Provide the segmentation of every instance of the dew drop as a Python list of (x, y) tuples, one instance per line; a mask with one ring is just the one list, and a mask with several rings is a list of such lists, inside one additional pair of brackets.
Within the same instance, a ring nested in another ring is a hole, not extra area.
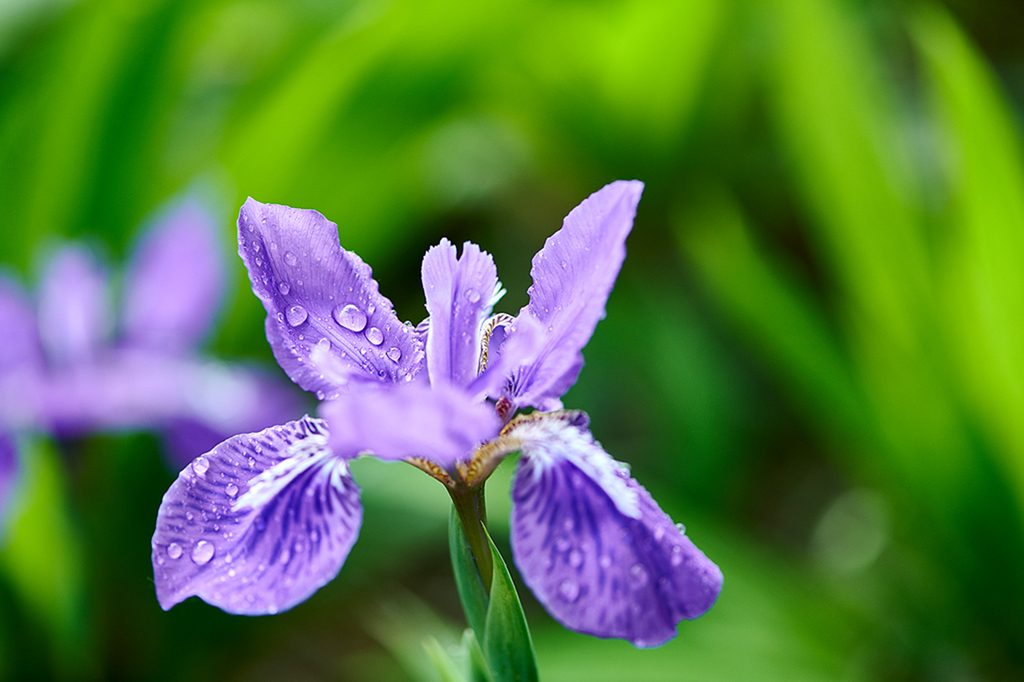
[(686, 531), (685, 525), (681, 523), (676, 523), (675, 526), (676, 528), (680, 533), (685, 535)]
[(577, 568), (581, 566), (583, 562), (583, 554), (579, 550), (575, 549), (570, 552), (569, 557), (569, 563), (573, 568)]
[(228, 496), (233, 498), (237, 495), (239, 490), (237, 485), (232, 483), (228, 483), (225, 490)]
[(373, 303), (369, 303), (367, 307), (367, 315), (371, 315), (375, 312), (376, 308), (376, 307)]
[(375, 327), (370, 327), (365, 334), (368, 340), (373, 344), (379, 346), (383, 341), (383, 334), (379, 328)]
[(320, 535), (319, 531), (315, 528), (310, 531), (310, 537), (311, 543), (315, 544), (319, 541)]
[(180, 558), (183, 552), (182, 547), (178, 544), (173, 542), (168, 545), (167, 549), (167, 553), (168, 557), (172, 559), (176, 559)]
[(468, 289), (465, 293), (467, 300), (471, 303), (477, 303), (480, 299), (480, 294), (477, 290), (473, 289)]
[(346, 304), (348, 305), (334, 307), (332, 314), (337, 323), (341, 326), (354, 332), (360, 332), (366, 327), (367, 319), (366, 315), (354, 304)]
[(682, 563), (683, 559), (683, 554), (682, 547), (678, 545), (674, 545), (672, 549), (670, 561), (671, 561), (672, 566), (677, 567)]
[(290, 326), (295, 327), (306, 321), (308, 314), (305, 308), (299, 305), (293, 305), (286, 310), (286, 317)]
[(653, 538), (655, 542), (660, 542), (665, 534), (665, 528), (662, 526), (658, 526), (654, 532)]
[(612, 564), (612, 558), (608, 555), (602, 555), (599, 559), (599, 564), (602, 568), (606, 569), (610, 568)]
[(648, 580), (648, 573), (646, 568), (641, 563), (636, 563), (630, 568), (629, 579), (631, 586), (635, 589), (639, 589), (645, 586)]
[(331, 348), (331, 343), (329, 339), (325, 338), (321, 338), (316, 344), (316, 348), (322, 351), (329, 351)]
[(390, 347), (386, 353), (386, 356), (392, 361), (398, 363), (402, 355), (401, 350), (396, 347)]
[(559, 593), (563, 600), (567, 602), (573, 602), (578, 598), (580, 590), (579, 584), (575, 580), (567, 579), (562, 581), (559, 587)]
[(316, 392), (316, 398), (321, 401), (325, 400), (326, 396), (326, 394), (322, 389), (317, 391)]
[(185, 516), (188, 521), (192, 521), (194, 518), (194, 514), (190, 511), (186, 511)]
[(287, 295), (290, 291), (290, 285), (286, 282), (281, 281), (278, 285), (279, 292), (283, 295)]
[(195, 546), (192, 551), (191, 556), (192, 561), (198, 565), (204, 565), (210, 561), (214, 555), (215, 551), (215, 548), (213, 544), (204, 540), (200, 540)]
[(284, 255), (284, 260), (287, 265), (294, 267), (297, 263), (297, 258), (295, 254), (290, 251), (286, 251)]
[(254, 468), (256, 463), (254, 458), (250, 456), (247, 461), (250, 468)]
[(561, 536), (556, 539), (555, 545), (557, 550), (561, 552), (568, 550), (571, 544), (569, 540), (566, 536)]

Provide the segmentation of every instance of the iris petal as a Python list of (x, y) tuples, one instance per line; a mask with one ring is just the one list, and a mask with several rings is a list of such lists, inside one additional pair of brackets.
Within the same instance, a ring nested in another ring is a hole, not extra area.
[(0, 327), (3, 331), (3, 341), (0, 345), (0, 376), (16, 370), (28, 367), (39, 368), (42, 362), (34, 312), (25, 293), (14, 283), (0, 274)]
[(572, 630), (597, 636), (627, 639), (639, 647), (659, 646), (675, 636), (678, 622), (700, 616), (711, 607), (721, 590), (722, 574), (659, 507), (647, 491), (631, 478), (623, 467), (604, 452), (584, 428), (550, 416), (525, 423), (508, 435), (522, 440), (523, 459), (514, 479), (511, 541), (514, 559), (527, 585), (554, 618)]
[(2, 537), (5, 526), (4, 522), (12, 495), (19, 473), (19, 463), (16, 445), (12, 437), (6, 433), (0, 432), (0, 537)]
[(426, 459), (447, 469), (458, 461), (468, 459), (473, 449), (480, 443), (496, 436), (502, 423), (491, 406), (473, 399), (460, 388), (441, 385), (433, 388), (418, 382), (399, 387), (362, 388), (358, 394), (345, 392), (336, 399), (320, 404), (320, 414), (330, 425), (332, 449), (340, 455), (349, 457), (365, 450), (384, 460), (395, 460), (416, 457)]
[(426, 252), (422, 265), (422, 277), (430, 323), (426, 344), (427, 364), (432, 385), (453, 384), (464, 388), (476, 377), (479, 365), (482, 324), (489, 314), (500, 293), (496, 268), (491, 256), (469, 241), (464, 244), (461, 258), (456, 258), (456, 248), (445, 238)]
[[(370, 268), (356, 255), (339, 246), (337, 226), (315, 211), (261, 203), (248, 199), (239, 213), (239, 252), (249, 272), (254, 291), (267, 309), (266, 332), (278, 363), (297, 384), (323, 399), (336, 393), (348, 381), (396, 382), (415, 375), (423, 365), (424, 350), (412, 329), (399, 321), (389, 300), (380, 294)], [(329, 352), (347, 374), (325, 373), (313, 360), (314, 351)]]
[(39, 330), (41, 341), (51, 362), (59, 367), (92, 360), (96, 357), (110, 334), (112, 326), (111, 314), (107, 288), (108, 274), (99, 264), (88, 250), (80, 246), (66, 246), (54, 255), (47, 264), (40, 287), (39, 310)]
[(552, 235), (533, 259), (531, 273), (533, 284), (529, 290), (530, 302), (519, 314), (520, 319), (527, 314), (536, 319), (546, 331), (546, 339), (539, 349), (513, 376), (512, 397), (516, 405), (548, 410), (561, 408), (560, 398), (575, 382), (583, 365), (582, 350), (605, 315), (605, 305), (626, 255), (625, 240), (631, 230), (643, 187), (640, 181), (616, 181), (597, 191), (570, 212), (559, 231)]
[(124, 338), (128, 343), (156, 350), (179, 351), (194, 347), (209, 328), (222, 298), (225, 274), (213, 216), (197, 201), (191, 200), (176, 207), (142, 236), (126, 273), (123, 321)]
[(164, 610), (194, 595), (231, 613), (250, 615), (272, 614), (296, 606), (337, 575), (358, 535), (362, 519), (359, 489), (349, 474), (345, 461), (334, 456), (327, 446), (327, 431), (322, 421), (306, 418), (257, 433), (232, 437), (186, 467), (163, 497), (152, 542), (152, 556), (157, 597)]

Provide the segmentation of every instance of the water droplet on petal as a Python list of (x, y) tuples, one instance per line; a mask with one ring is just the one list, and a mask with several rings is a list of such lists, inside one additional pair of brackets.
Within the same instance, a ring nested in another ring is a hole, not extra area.
[(473, 289), (468, 289), (465, 293), (467, 300), (471, 303), (477, 303), (480, 299), (480, 294), (477, 290)]
[(565, 536), (559, 536), (556, 540), (555, 545), (557, 550), (561, 552), (568, 550), (571, 544), (569, 539)]
[(678, 531), (682, 534), (686, 534), (686, 529), (684, 524), (680, 523), (676, 523), (675, 526)]
[(203, 565), (209, 562), (215, 554), (215, 548), (213, 544), (204, 540), (200, 540), (195, 546), (191, 553), (191, 560), (198, 565)]
[(606, 569), (610, 568), (612, 564), (612, 558), (608, 555), (602, 555), (599, 559), (599, 564), (602, 568)]
[(579, 550), (575, 549), (570, 552), (569, 557), (569, 563), (573, 568), (577, 568), (581, 566), (583, 562), (583, 554)]
[(672, 566), (677, 567), (682, 563), (683, 559), (683, 554), (682, 547), (678, 545), (674, 545), (672, 549), (670, 561), (671, 561)]
[(176, 559), (180, 558), (183, 552), (182, 547), (177, 543), (172, 542), (168, 545), (167, 549), (167, 553), (168, 557), (172, 559)]
[(193, 470), (197, 475), (202, 476), (206, 473), (209, 467), (209, 463), (207, 459), (203, 456), (199, 456), (193, 461), (192, 466)]
[(329, 339), (325, 338), (322, 338), (316, 342), (316, 347), (322, 351), (329, 351), (331, 348), (331, 343)]
[(341, 326), (354, 332), (360, 332), (366, 327), (367, 319), (366, 315), (354, 304), (346, 304), (348, 305), (334, 307), (332, 314), (337, 323)]
[(383, 334), (379, 328), (375, 327), (370, 327), (365, 333), (367, 338), (372, 344), (376, 345), (380, 345), (383, 341)]
[(186, 511), (185, 516), (188, 521), (192, 521), (194, 518), (194, 514), (190, 511)]
[(239, 489), (238, 486), (232, 483), (228, 483), (225, 489), (225, 491), (229, 497), (235, 497), (238, 493)]
[(655, 542), (660, 542), (665, 534), (665, 529), (663, 526), (659, 526), (655, 529), (653, 537)]
[(290, 251), (286, 251), (284, 255), (284, 259), (285, 263), (289, 266), (293, 266), (294, 267), (297, 263), (297, 258), (295, 254)]
[(396, 347), (392, 347), (386, 352), (386, 356), (392, 361), (398, 363), (402, 355), (401, 350)]
[(299, 305), (293, 305), (286, 310), (286, 317), (290, 326), (295, 327), (306, 321), (308, 314), (305, 308)]
[(630, 568), (629, 580), (631, 585), (634, 589), (639, 589), (645, 586), (648, 580), (648, 573), (643, 564), (637, 563)]
[(290, 285), (286, 282), (281, 281), (278, 285), (279, 292), (283, 295), (287, 295), (290, 291)]
[(371, 315), (375, 312), (376, 308), (376, 307), (373, 303), (369, 303), (367, 307), (367, 315)]
[(562, 581), (559, 587), (559, 593), (563, 600), (567, 602), (573, 602), (578, 598), (580, 590), (579, 584), (575, 580), (567, 579)]

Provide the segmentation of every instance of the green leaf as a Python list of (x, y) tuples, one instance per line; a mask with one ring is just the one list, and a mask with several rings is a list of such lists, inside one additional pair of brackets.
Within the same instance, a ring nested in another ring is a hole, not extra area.
[(452, 505), (449, 520), (449, 542), (453, 568), (460, 599), (470, 627), (477, 633), (484, 633), (489, 603), (488, 596), (472, 555), (462, 524)]
[(426, 637), (423, 642), (423, 646), (429, 658), (434, 665), (439, 676), (443, 682), (464, 682), (465, 678), (460, 673), (458, 667), (446, 650), (435, 637)]
[(532, 641), (518, 595), (502, 557), (488, 536), (494, 562), (490, 604), (487, 612), (484, 639), (484, 647), (494, 679), (501, 682), (522, 682), (539, 679)]
[(818, 423), (846, 435), (865, 432), (868, 428), (866, 408), (836, 333), (829, 325), (821, 304), (814, 300), (809, 288), (781, 263), (765, 254), (752, 237), (736, 202), (723, 191), (713, 191), (694, 208), (678, 215), (676, 233), (684, 254), (724, 311), (773, 366), (789, 379), (798, 399), (819, 418)]
[(449, 535), (453, 567), (460, 598), (469, 623), (482, 641), (482, 649), (492, 677), (485, 676), (487, 671), (474, 669), (474, 679), (492, 679), (497, 682), (538, 680), (538, 674), (532, 641), (519, 598), (504, 561), (488, 535), (488, 541), (493, 557), (493, 568), (491, 589), (488, 597), (460, 521), (453, 506), (450, 516)]
[(462, 646), (469, 656), (469, 673), (471, 682), (493, 682), (484, 654), (476, 637), (474, 632), (471, 628), (467, 628), (464, 633)]
[(952, 202), (944, 229), (939, 262), (943, 315), (961, 381), (978, 419), (985, 425), (1003, 458), (1001, 462), (1015, 483), (1020, 501), (1024, 499), (1024, 423), (1019, 417), (1024, 407), (1024, 346), (1019, 342), (1024, 333), (1024, 267), (1024, 149), (1013, 110), (990, 67), (949, 15), (934, 6), (917, 14), (912, 33), (927, 73), (938, 124), (937, 131)]

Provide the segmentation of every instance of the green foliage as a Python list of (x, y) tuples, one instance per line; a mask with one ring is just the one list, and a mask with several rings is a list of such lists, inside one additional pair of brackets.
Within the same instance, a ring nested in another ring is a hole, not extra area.
[(488, 536), (493, 562), (492, 580), (486, 591), (462, 525), (453, 507), (450, 514), (449, 529), (449, 543), (456, 583), (465, 614), (472, 629), (482, 643), (482, 651), (489, 672), (495, 682), (523, 682), (539, 679), (531, 637), (516, 589), (502, 557)]

